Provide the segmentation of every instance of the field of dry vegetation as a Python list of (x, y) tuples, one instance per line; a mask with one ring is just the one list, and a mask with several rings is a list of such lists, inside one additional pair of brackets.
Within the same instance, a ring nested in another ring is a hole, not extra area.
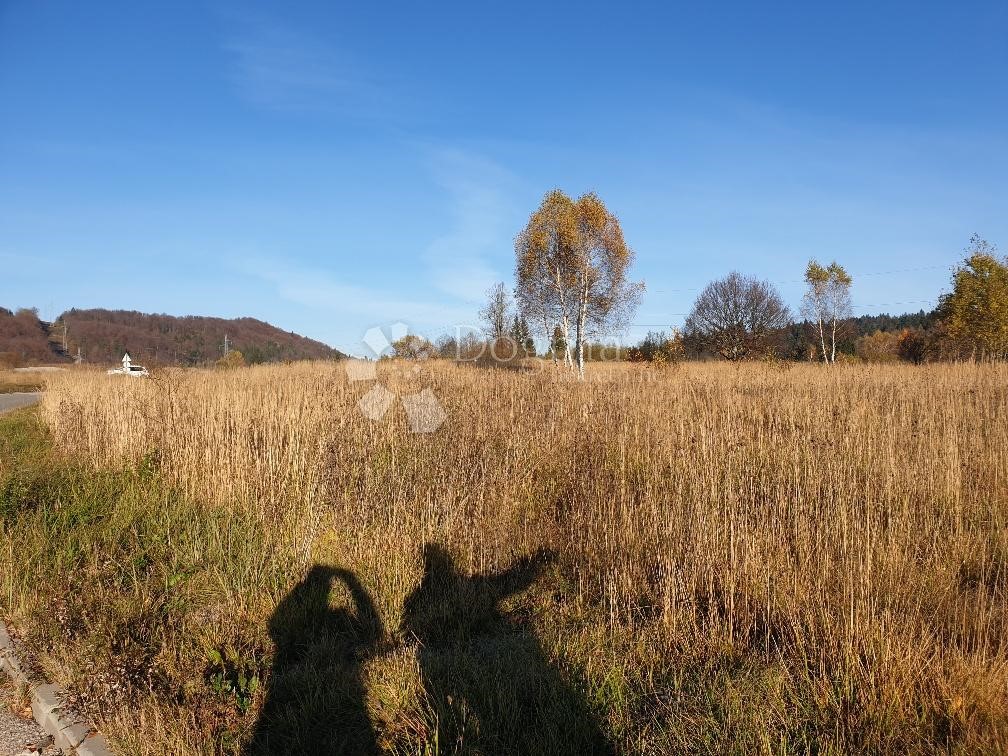
[(0, 368), (0, 393), (33, 392), (41, 389), (45, 381), (43, 374), (32, 372), (20, 372), (13, 370), (7, 370)]
[(411, 434), (401, 404), (376, 423), (356, 408), (372, 381), (350, 382), (339, 363), (162, 373), (148, 382), (84, 372), (51, 375), (41, 408), (0, 418), (0, 604), (50, 677), (70, 686), (123, 754), (396, 753), (976, 753), (1008, 750), (1008, 365), (859, 366), (686, 364), (667, 368), (593, 366), (583, 384), (551, 371), (483, 370), (437, 361), (415, 375), (405, 363), (381, 362), (378, 380), (401, 397), (429, 386), (447, 410), (448, 421), (434, 434)]

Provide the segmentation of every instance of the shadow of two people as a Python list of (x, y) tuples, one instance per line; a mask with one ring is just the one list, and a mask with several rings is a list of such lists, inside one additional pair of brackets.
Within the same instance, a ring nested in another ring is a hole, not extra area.
[[(397, 745), (421, 752), (497, 754), (607, 754), (612, 752), (581, 696), (551, 665), (529, 623), (505, 613), (500, 603), (535, 582), (549, 559), (545, 551), (520, 560), (500, 574), (467, 576), (458, 571), (448, 552), (433, 543), (424, 548), (424, 573), (420, 584), (404, 602), (403, 641), (415, 644), (423, 695), (423, 725), (398, 739)], [(246, 756), (273, 754), (375, 754), (383, 752), (367, 708), (363, 664), (391, 648), (372, 599), (351, 571), (317, 565), (278, 605), (268, 625), (276, 650), (266, 699)], [(331, 608), (329, 597), (334, 583), (342, 582), (350, 594), (352, 607)]]

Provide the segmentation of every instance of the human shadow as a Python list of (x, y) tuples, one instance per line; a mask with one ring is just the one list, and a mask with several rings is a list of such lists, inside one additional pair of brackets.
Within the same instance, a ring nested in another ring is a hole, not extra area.
[(528, 619), (517, 613), (506, 613), (500, 603), (535, 583), (548, 563), (549, 554), (543, 551), (519, 560), (502, 573), (467, 576), (457, 569), (450, 555), (439, 545), (429, 544), (424, 547), (424, 574), (420, 584), (404, 603), (403, 633), (416, 640), (419, 669), (431, 720), (429, 736), (444, 752), (480, 754), (610, 754), (614, 752), (599, 728), (583, 695), (550, 663)]
[[(350, 571), (316, 564), (298, 585), (279, 603), (269, 621), (269, 631), (275, 646), (275, 655), (264, 704), (253, 735), (245, 751), (245, 756), (278, 756), (284, 754), (375, 754), (379, 752), (374, 729), (367, 711), (365, 686), (362, 677), (362, 664), (378, 653), (385, 636), (381, 621), (370, 595)], [(336, 583), (342, 583), (350, 593), (352, 607), (331, 608), (330, 593)]]

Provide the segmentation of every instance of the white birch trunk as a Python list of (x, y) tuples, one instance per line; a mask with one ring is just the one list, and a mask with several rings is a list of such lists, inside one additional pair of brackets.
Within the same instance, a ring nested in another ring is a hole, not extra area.
[(832, 322), (831, 347), (831, 358), (830, 360), (831, 364), (835, 364), (836, 344), (836, 319), (835, 316)]
[(584, 334), (587, 303), (583, 291), (579, 307), (576, 338), (577, 360), (578, 375), (580, 380), (584, 380)]
[(572, 372), (574, 368), (570, 350), (570, 340), (569, 335), (570, 327), (568, 314), (567, 299), (564, 295), (564, 291), (559, 265), (555, 271), (555, 287), (562, 314), (562, 319), (561, 323), (564, 342), (564, 352), (565, 364)]
[(568, 316), (565, 313), (562, 320), (562, 330), (564, 342), (564, 362), (566, 367), (573, 372), (574, 368), (571, 352), (571, 345), (569, 336), (570, 329)]

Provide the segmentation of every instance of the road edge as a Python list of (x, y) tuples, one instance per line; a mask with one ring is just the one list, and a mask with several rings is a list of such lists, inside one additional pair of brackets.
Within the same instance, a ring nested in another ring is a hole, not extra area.
[(17, 403), (9, 407), (0, 407), (0, 415), (15, 412), (26, 408), (35, 406), (41, 402), (44, 391), (35, 391), (33, 392), (9, 392), (0, 394), (0, 397), (6, 396), (19, 397), (31, 397), (22, 403)]
[(34, 718), (43, 729), (52, 736), (57, 746), (77, 756), (114, 756), (104, 736), (88, 723), (66, 713), (63, 704), (67, 692), (58, 686), (29, 679), (18, 657), (16, 646), (4, 621), (0, 619), (0, 666), (15, 683), (26, 686), (31, 693), (31, 707)]

